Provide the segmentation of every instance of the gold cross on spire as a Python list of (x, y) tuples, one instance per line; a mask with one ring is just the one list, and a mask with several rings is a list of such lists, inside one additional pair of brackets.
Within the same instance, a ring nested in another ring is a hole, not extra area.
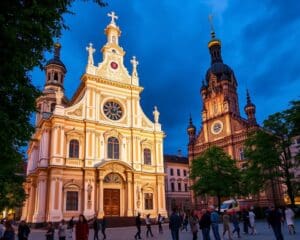
[(111, 24), (116, 24), (115, 21), (115, 19), (118, 19), (118, 16), (114, 14), (116, 13), (112, 11), (112, 12), (107, 14), (107, 16), (111, 17)]

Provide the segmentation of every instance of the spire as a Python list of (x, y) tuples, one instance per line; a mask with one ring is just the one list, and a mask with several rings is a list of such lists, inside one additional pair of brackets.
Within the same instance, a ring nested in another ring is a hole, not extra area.
[(189, 119), (189, 124), (187, 128), (187, 132), (189, 136), (189, 142), (192, 142), (194, 140), (196, 131), (196, 127), (193, 125), (191, 113)]
[(60, 60), (60, 54), (61, 44), (57, 42), (54, 44), (54, 59), (59, 60)]
[(211, 64), (218, 62), (224, 62), (222, 61), (221, 50), (221, 42), (220, 40), (216, 38), (216, 36), (213, 24), (213, 16), (211, 15), (209, 15), (209, 19), (211, 31), (211, 40), (209, 41), (208, 46), (211, 56)]
[(256, 124), (256, 116), (255, 118), (256, 107), (251, 101), (250, 95), (248, 90), (247, 88), (246, 93), (247, 103), (245, 107), (244, 108), (246, 114), (249, 122), (251, 124)]

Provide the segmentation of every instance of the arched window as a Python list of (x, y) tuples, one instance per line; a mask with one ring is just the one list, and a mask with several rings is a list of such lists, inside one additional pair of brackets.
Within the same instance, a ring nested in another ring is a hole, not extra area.
[(57, 81), (58, 81), (58, 73), (56, 71), (54, 74), (54, 80)]
[(114, 137), (110, 137), (108, 140), (108, 152), (107, 157), (111, 159), (119, 159), (119, 143), (118, 139)]
[(151, 165), (151, 153), (150, 149), (146, 148), (144, 150), (144, 164)]
[(69, 157), (72, 158), (79, 158), (79, 144), (78, 140), (74, 140), (74, 139), (70, 141), (69, 148)]

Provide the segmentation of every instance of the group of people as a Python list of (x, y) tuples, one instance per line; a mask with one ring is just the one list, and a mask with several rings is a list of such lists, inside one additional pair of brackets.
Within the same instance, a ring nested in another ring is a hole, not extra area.
[[(0, 239), (3, 240), (15, 240), (15, 232), (13, 227), (11, 221), (8, 220), (4, 222), (4, 220), (2, 220), (0, 224)], [(28, 226), (25, 222), (26, 221), (21, 221), (18, 227), (18, 231), (17, 235), (19, 240), (27, 240), (29, 236), (30, 232), (30, 228)]]
[[(146, 235), (147, 239), (150, 235), (153, 239), (154, 236), (152, 232), (152, 228), (151, 227), (152, 223), (152, 219), (150, 218), (150, 214), (147, 214), (145, 219), (146, 231)], [(134, 237), (136, 239), (142, 239), (141, 236), (141, 226), (142, 224), (141, 215), (139, 212), (136, 218), (135, 217), (135, 222), (137, 229), (137, 231)], [(158, 214), (156, 221), (158, 225), (158, 232), (159, 234), (163, 234), (163, 230), (162, 225), (164, 221), (164, 217), (160, 214)]]
[[(256, 216), (252, 207), (249, 211), (246, 209), (238, 213), (234, 211), (229, 213), (224, 211), (222, 218), (212, 206), (208, 209), (202, 209), (200, 218), (199, 216), (193, 212), (186, 214), (179, 214), (174, 208), (169, 220), (169, 226), (173, 240), (179, 240), (179, 231), (184, 229), (187, 230), (188, 222), (192, 233), (192, 240), (198, 240), (198, 230), (200, 229), (202, 233), (202, 240), (210, 240), (210, 229), (212, 230), (215, 240), (219, 240), (221, 239), (219, 231), (219, 224), (222, 219), (223, 227), (222, 235), (228, 239), (232, 240), (235, 233), (239, 239), (241, 236), (241, 230), (239, 224), (241, 220), (243, 223), (243, 230), (244, 234), (248, 234), (255, 235), (257, 232), (255, 226), (255, 220)], [(276, 240), (283, 240), (282, 229), (282, 225), (285, 221), (286, 223), (290, 234), (295, 234), (294, 217), (294, 213), (292, 209), (288, 207), (284, 210), (274, 207), (270, 207), (266, 212), (266, 216), (269, 227), (271, 227), (274, 233)]]
[[(75, 239), (78, 240), (88, 240), (89, 236), (89, 227), (88, 222), (84, 215), (80, 214), (78, 220), (75, 224), (74, 217), (72, 217), (67, 225), (63, 219), (60, 223), (58, 227), (58, 234), (59, 240), (73, 239), (73, 230), (75, 225), (75, 227)], [(94, 232), (94, 240), (99, 240), (99, 231), (101, 230), (103, 237), (103, 239), (106, 239), (106, 235), (105, 231), (106, 227), (106, 218), (104, 217), (100, 220), (97, 219), (97, 215), (92, 219), (92, 223)], [(55, 229), (52, 223), (50, 222), (47, 227), (46, 236), (46, 240), (53, 240), (54, 238)]]

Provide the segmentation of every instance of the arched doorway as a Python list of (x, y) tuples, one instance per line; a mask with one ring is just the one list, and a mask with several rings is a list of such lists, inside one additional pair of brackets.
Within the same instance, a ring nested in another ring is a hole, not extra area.
[(103, 208), (105, 216), (120, 216), (121, 208), (121, 203), (120, 198), (121, 200), (121, 195), (122, 183), (123, 183), (122, 179), (120, 175), (116, 173), (111, 173), (107, 175), (106, 175), (104, 179), (103, 201)]

